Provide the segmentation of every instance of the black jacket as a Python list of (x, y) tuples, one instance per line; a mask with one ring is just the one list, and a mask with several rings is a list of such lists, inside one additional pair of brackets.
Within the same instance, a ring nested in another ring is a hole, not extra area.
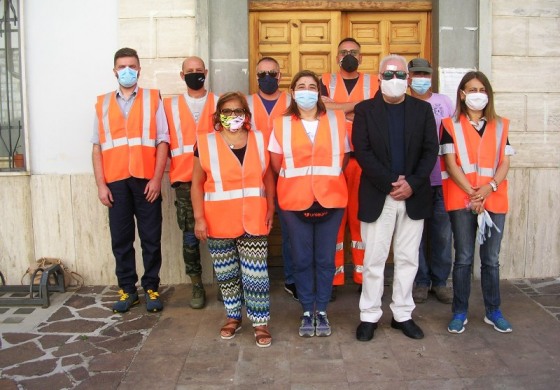
[[(392, 189), (392, 183), (397, 181), (398, 175), (391, 173), (391, 153), (389, 143), (389, 132), (387, 114), (381, 91), (372, 98), (364, 101), (355, 106), (352, 139), (355, 157), (362, 169), (359, 191), (359, 206), (358, 217), (360, 221), (373, 222), (378, 219), (383, 209), (385, 199)], [(431, 105), (424, 101), (405, 95), (405, 179), (413, 190), (413, 195), (406, 200), (407, 215), (412, 219), (416, 220), (428, 218), (432, 213), (432, 195), (429, 177), (437, 158), (439, 147), (435, 121)]]

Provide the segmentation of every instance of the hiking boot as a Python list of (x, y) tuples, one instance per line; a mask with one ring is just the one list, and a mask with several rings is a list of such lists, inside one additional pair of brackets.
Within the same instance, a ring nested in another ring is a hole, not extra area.
[(297, 291), (295, 284), (296, 283), (285, 283), (284, 288), (285, 291), (292, 296), (294, 300), (299, 301)]
[(432, 287), (432, 291), (440, 302), (446, 304), (451, 304), (453, 301), (453, 293), (452, 288), (445, 286), (434, 286), (436, 287)]
[(428, 292), (429, 288), (426, 286), (415, 286), (412, 293), (413, 299), (416, 304), (422, 303), (426, 302), (428, 296)]
[(464, 324), (465, 326), (468, 322), (466, 313), (454, 313), (452, 319), (448, 325), (447, 329), (449, 333), (454, 333), (458, 334), (462, 333), (465, 329)]
[(122, 313), (126, 312), (133, 306), (139, 303), (139, 297), (137, 292), (131, 293), (126, 293), (121, 289), (119, 292), (120, 297), (118, 301), (113, 305), (112, 309), (114, 313)]
[(315, 332), (316, 336), (320, 337), (324, 337), (332, 335), (331, 334), (331, 328), (326, 312), (316, 312), (315, 319)]
[(150, 289), (145, 293), (146, 305), (146, 307), (148, 312), (158, 312), (162, 310), (163, 310), (163, 305), (159, 297), (159, 293)]
[(206, 300), (206, 296), (204, 286), (202, 282), (201, 275), (190, 275), (192, 286), (192, 297), (190, 303), (190, 307), (194, 309), (201, 309), (205, 306)]
[(309, 312), (305, 312), (303, 316), (301, 316), (301, 324), (299, 328), (299, 335), (302, 337), (311, 337), (315, 335), (315, 330), (314, 319)]
[(493, 326), (496, 331), (503, 333), (507, 333), (512, 332), (512, 327), (510, 323), (504, 318), (499, 308), (491, 312), (487, 312), (485, 317), (484, 322)]

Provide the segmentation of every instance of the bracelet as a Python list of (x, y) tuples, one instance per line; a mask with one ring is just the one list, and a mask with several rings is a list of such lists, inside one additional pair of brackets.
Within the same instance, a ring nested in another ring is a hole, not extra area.
[(493, 178), (489, 183), (492, 188), (492, 191), (495, 192), (496, 192), (498, 188), (498, 184), (497, 183)]

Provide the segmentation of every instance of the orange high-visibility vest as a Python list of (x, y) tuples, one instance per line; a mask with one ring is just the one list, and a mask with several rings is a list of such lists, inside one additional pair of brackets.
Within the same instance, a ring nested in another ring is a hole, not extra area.
[(289, 106), (291, 101), (291, 97), (287, 92), (282, 92), (270, 114), (267, 111), (259, 95), (257, 94), (246, 96), (249, 109), (252, 114), (251, 125), (253, 129), (257, 129), (263, 132), (267, 141), (270, 136), (273, 126), (273, 120), (277, 117), (282, 116)]
[(209, 92), (203, 109), (200, 116), (197, 124), (189, 108), (184, 95), (176, 96), (164, 99), (164, 107), (168, 122), (170, 134), (170, 149), (171, 159), (169, 175), (171, 184), (178, 182), (191, 182), (192, 176), (194, 153), (193, 149), (196, 141), (196, 134), (199, 132), (211, 132), (214, 130), (212, 116), (216, 110), (217, 96)]
[(160, 99), (158, 90), (138, 88), (136, 96), (126, 120), (116, 100), (116, 92), (111, 92), (97, 97), (96, 112), (99, 124), (98, 129), (103, 161), (103, 170), (106, 183), (110, 183), (130, 177), (150, 179), (154, 176), (156, 156), (156, 114)]
[[(336, 73), (332, 74), (326, 73), (322, 75), (322, 82), (325, 86), (331, 99), (332, 99), (337, 103), (343, 103), (360, 101), (371, 98), (375, 95), (379, 87), (379, 82), (378, 78), (372, 75), (359, 72), (358, 80), (355, 85), (350, 94), (348, 94), (344, 81), (340, 73)], [(351, 143), (352, 135), (352, 121), (346, 121), (346, 128)]]
[(345, 151), (345, 141), (346, 137), (344, 112), (328, 110), (326, 114), (321, 115), (314, 143), (309, 138), (300, 120), (293, 116), (285, 116), (274, 119), (274, 134), (283, 151), (282, 167), (279, 173), (277, 188), (278, 201), (281, 208), (285, 210), (299, 211), (308, 209), (316, 199), (324, 208), (342, 208), (346, 206), (348, 197), (347, 188), (342, 168)]
[[(444, 118), (441, 123), (454, 140), (453, 150), (446, 150), (446, 146), (442, 145), (441, 154), (453, 152), (456, 156), (456, 163), (463, 171), (472, 186), (477, 187), (487, 184), (492, 180), (500, 163), (504, 156), (508, 137), (509, 121), (506, 117), (487, 123), (482, 138), (465, 115), (461, 115), (459, 122), (453, 121), (453, 118)], [(446, 170), (445, 158), (441, 158), (442, 186), (445, 207), (447, 211), (465, 209), (468, 196), (451, 178)], [(496, 213), (506, 213), (508, 210), (507, 179), (500, 183), (497, 191), (490, 194), (483, 205), (486, 210)]]
[(263, 179), (269, 163), (269, 154), (266, 148), (263, 133), (257, 130), (253, 130), (248, 132), (248, 141), (242, 166), (219, 132), (198, 135), (198, 146), (200, 163), (207, 176), (204, 186), (204, 211), (208, 229), (208, 236), (215, 238), (235, 238), (247, 233), (254, 235), (267, 235), (267, 229), (265, 222), (267, 210), (267, 203)]

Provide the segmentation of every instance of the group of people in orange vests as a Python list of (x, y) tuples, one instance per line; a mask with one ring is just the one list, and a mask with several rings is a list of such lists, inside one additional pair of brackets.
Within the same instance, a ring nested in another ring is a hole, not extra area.
[[(350, 235), (354, 282), (360, 286), (360, 320), (355, 337), (362, 342), (371, 340), (382, 314), (381, 302), (385, 264), (392, 244), (394, 267), (391, 326), (413, 339), (424, 338), (423, 330), (411, 319), (415, 303), (425, 302), (431, 290), (441, 302), (452, 303), (452, 317), (447, 331), (461, 334), (466, 327), (475, 241), (481, 244), (482, 287), (486, 314), (484, 321), (500, 332), (511, 332), (511, 326), (501, 313), (499, 287), (499, 252), (507, 207), (507, 173), (512, 149), (508, 141), (508, 120), (495, 114), (491, 86), (484, 73), (468, 72), (459, 84), (455, 108), (448, 97), (431, 91), (432, 67), (426, 59), (416, 58), (407, 63), (402, 56), (390, 55), (381, 59), (378, 75), (357, 71), (362, 60), (360, 44), (353, 38), (344, 38), (338, 46), (337, 61), (341, 70), (321, 77), (306, 69), (293, 76), (288, 92), (279, 90), (280, 64), (272, 57), (262, 57), (257, 64), (258, 93), (246, 96), (236, 91), (217, 95), (204, 88), (208, 71), (201, 57), (185, 58), (180, 74), (188, 89), (185, 94), (162, 99), (158, 91), (137, 87), (141, 66), (136, 50), (124, 47), (115, 53), (113, 70), (120, 88), (98, 97), (92, 140), (92, 158), (99, 199), (108, 208), (112, 247), (120, 292), (112, 311), (124, 313), (139, 302), (134, 243), (136, 221), (141, 242), (144, 271), (140, 281), (148, 312), (158, 312), (164, 308), (158, 292), (161, 261), (161, 181), (167, 161), (171, 157), (169, 176), (175, 195), (177, 221), (183, 233), (183, 259), (192, 284), (191, 308), (200, 309), (206, 305), (199, 246), (201, 240), (207, 243), (227, 317), (219, 337), (231, 340), (241, 328), (243, 304), (258, 347), (271, 346), (267, 237), (272, 230), (275, 211), (281, 224), (286, 289), (303, 307), (298, 330), (301, 337), (330, 336), (332, 331), (326, 306), (336, 298), (336, 286), (344, 284), (344, 244), (347, 225)], [(451, 251), (454, 232), (453, 289), (446, 284), (452, 268)]]

